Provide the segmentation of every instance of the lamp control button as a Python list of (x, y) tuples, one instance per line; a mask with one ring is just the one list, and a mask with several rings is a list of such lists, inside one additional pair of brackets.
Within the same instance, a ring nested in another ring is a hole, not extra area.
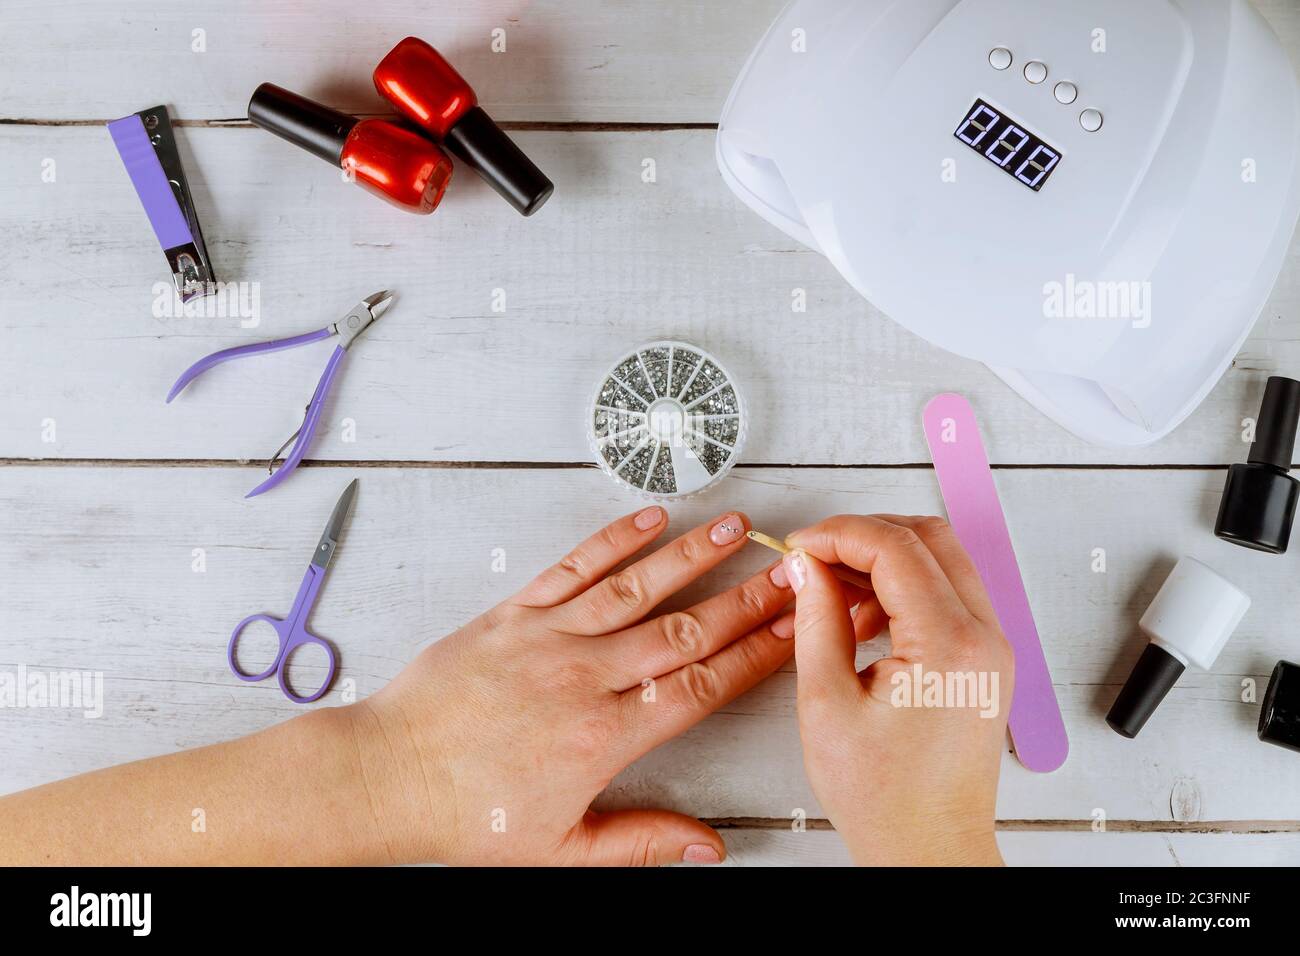
[(1064, 81), (1056, 85), (1054, 91), (1056, 99), (1061, 103), (1068, 105), (1074, 103), (1078, 96), (1078, 89), (1075, 83)]
[(1038, 61), (1032, 61), (1027, 63), (1024, 69), (1025, 78), (1031, 83), (1036, 84), (1042, 83), (1048, 77), (1048, 69), (1045, 64)]
[(1095, 109), (1090, 108), (1084, 110), (1080, 115), (1080, 122), (1083, 129), (1089, 132), (1095, 132), (1101, 129), (1103, 125), (1103, 116), (1101, 112)]
[(1013, 61), (1012, 53), (1008, 49), (999, 47), (992, 50), (989, 55), (989, 61), (991, 66), (995, 69), (1001, 71), (1008, 69), (1011, 65)]

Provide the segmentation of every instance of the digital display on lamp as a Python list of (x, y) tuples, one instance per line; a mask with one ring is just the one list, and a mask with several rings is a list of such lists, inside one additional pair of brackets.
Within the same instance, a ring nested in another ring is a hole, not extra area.
[(1040, 191), (1060, 162), (1061, 154), (1058, 150), (1003, 113), (978, 98), (954, 133), (956, 138), (980, 153), (988, 160), (1034, 191)]

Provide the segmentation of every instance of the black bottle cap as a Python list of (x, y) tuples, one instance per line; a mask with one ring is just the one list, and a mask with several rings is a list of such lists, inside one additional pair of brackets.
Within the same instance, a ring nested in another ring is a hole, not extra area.
[(1261, 740), (1300, 752), (1300, 665), (1280, 660), (1275, 666), (1262, 703), (1258, 727), (1258, 736)]
[(343, 149), (349, 134), (359, 119), (329, 108), (276, 85), (264, 82), (253, 94), (248, 106), (248, 119), (256, 126), (265, 129), (336, 166), (341, 166)]
[(477, 105), (465, 113), (448, 132), (443, 144), (480, 175), (521, 214), (529, 216), (542, 206), (552, 193), (555, 186), (489, 116)]
[(1256, 426), (1255, 440), (1251, 447), (1248, 462), (1269, 465), (1287, 472), (1291, 467), (1297, 429), (1300, 424), (1300, 381), (1280, 376), (1273, 376), (1268, 379)]
[(1232, 465), (1229, 470), (1215, 526), (1215, 534), (1222, 539), (1253, 549), (1278, 554), (1286, 552), (1300, 496), (1300, 484), (1289, 474), (1300, 416), (1300, 381), (1275, 375), (1268, 379), (1247, 463)]
[(1235, 464), (1229, 468), (1214, 531), (1218, 537), (1244, 547), (1275, 554), (1286, 553), (1300, 495), (1300, 482), (1285, 472), (1268, 465), (1257, 463)]
[(1106, 717), (1106, 721), (1117, 733), (1129, 738), (1135, 738), (1185, 670), (1185, 664), (1154, 643), (1148, 645), (1137, 662)]

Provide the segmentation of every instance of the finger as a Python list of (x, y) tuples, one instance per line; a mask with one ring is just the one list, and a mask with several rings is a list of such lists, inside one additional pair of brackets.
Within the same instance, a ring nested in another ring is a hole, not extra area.
[(895, 653), (901, 657), (909, 657), (920, 651), (927, 638), (941, 639), (958, 626), (970, 621), (971, 616), (936, 560), (916, 531), (873, 516), (849, 516), (832, 518), (790, 536), (786, 541), (826, 563), (842, 563), (870, 574), (877, 598), (890, 620), (905, 626), (890, 629), (895, 641)]
[(642, 620), (661, 602), (744, 547), (748, 519), (740, 513), (730, 513), (694, 529), (640, 561), (600, 582), (565, 604), (556, 620), (556, 627), (578, 634), (606, 634), (621, 630)]
[(674, 863), (720, 863), (726, 854), (725, 845), (717, 832), (694, 818), (662, 810), (630, 810), (604, 813), (589, 812), (581, 824), (582, 854), (578, 863), (590, 866), (656, 866)]
[(847, 602), (838, 581), (823, 562), (803, 551), (797, 550), (786, 555), (785, 564), (787, 575), (796, 594), (795, 651), (798, 674), (798, 697), (804, 700), (811, 694), (850, 698), (860, 696), (860, 688), (855, 667), (857, 638)]
[(657, 537), (667, 525), (667, 515), (662, 507), (653, 506), (617, 520), (586, 540), (557, 563), (533, 579), (515, 598), (517, 604), (534, 607), (551, 607), (572, 599), (597, 583), (611, 570)]
[(858, 586), (841, 580), (840, 583), (841, 592), (845, 600), (846, 605), (852, 609), (870, 597), (874, 599), (874, 592), (866, 590)]
[(794, 597), (783, 574), (774, 573), (782, 567), (779, 562), (746, 581), (687, 610), (655, 618), (599, 641), (594, 652), (609, 663), (617, 689), (622, 690), (642, 683), (644, 679), (663, 675), (713, 654), (776, 615)]
[(938, 516), (916, 516), (878, 515), (884, 520), (910, 528), (915, 531), (934, 557), (963, 603), (972, 615), (983, 622), (996, 625), (997, 619), (988, 594), (975, 563), (948, 522)]
[(841, 590), (854, 622), (854, 629), (859, 643), (871, 640), (881, 632), (888, 624), (888, 618), (875, 595), (874, 590), (866, 590), (858, 586), (841, 580)]
[(792, 615), (784, 616), (730, 644), (715, 654), (623, 692), (619, 699), (628, 751), (620, 756), (630, 762), (667, 740), (678, 735), (718, 708), (748, 690), (775, 671), (789, 659), (794, 649)]
[(863, 643), (874, 639), (888, 626), (889, 620), (878, 600), (873, 595), (863, 599), (853, 612), (854, 631), (858, 642)]

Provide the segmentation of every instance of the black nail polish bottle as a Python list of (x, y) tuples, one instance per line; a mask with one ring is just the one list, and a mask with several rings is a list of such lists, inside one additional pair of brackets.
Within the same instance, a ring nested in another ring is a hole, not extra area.
[(1256, 436), (1246, 464), (1233, 464), (1229, 470), (1214, 532), (1220, 538), (1245, 547), (1277, 554), (1285, 553), (1300, 495), (1300, 483), (1289, 474), (1300, 415), (1300, 381), (1275, 375), (1268, 380), (1256, 428)]
[(1300, 752), (1300, 665), (1280, 660), (1275, 667), (1262, 703), (1258, 727), (1258, 736), (1260, 740)]

